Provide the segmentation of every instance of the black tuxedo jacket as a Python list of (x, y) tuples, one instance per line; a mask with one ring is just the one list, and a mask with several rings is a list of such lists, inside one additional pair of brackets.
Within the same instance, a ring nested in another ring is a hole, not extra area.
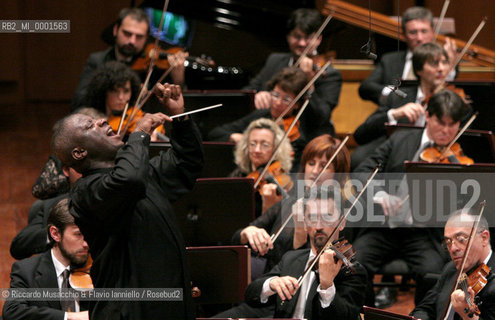
[[(366, 271), (360, 264), (356, 264), (356, 274), (347, 274), (343, 271), (339, 272), (334, 281), (336, 289), (336, 294), (330, 306), (326, 308), (322, 308), (317, 291), (318, 282), (314, 281), (310, 288), (306, 303), (305, 318), (310, 319), (324, 319), (357, 320), (364, 301), (364, 294), (366, 283)], [(269, 278), (275, 276), (291, 276), (297, 278), (303, 274), (308, 258), (310, 249), (303, 249), (287, 252), (282, 258), (281, 262), (268, 273), (262, 277), (254, 281), (246, 288), (245, 299), (247, 303), (253, 306), (262, 306), (266, 304), (261, 304), (260, 299), (263, 283)], [(294, 312), (300, 291), (299, 290), (292, 299), (281, 306), (281, 300), (277, 294), (271, 296), (267, 303), (275, 303), (275, 311), (274, 318), (291, 318)]]
[[(51, 249), (42, 254), (13, 263), (11, 274), (10, 275), (11, 279), (10, 288), (58, 288), (55, 268), (51, 256)], [(44, 319), (63, 320), (65, 312), (61, 310), (61, 305), (59, 301), (35, 301), (11, 300), (7, 299), (4, 305), (3, 312), (3, 320), (31, 319), (35, 320)]]
[[(366, 121), (359, 126), (354, 133), (354, 138), (358, 144), (365, 144), (374, 140), (387, 134), (385, 125), (388, 121), (387, 112), (391, 109), (398, 108), (408, 103), (416, 101), (417, 93), (417, 86), (412, 87), (407, 87), (400, 89), (407, 94), (407, 98), (402, 98), (394, 94), (390, 94), (387, 98), (387, 102), (379, 107), (376, 111), (367, 118)], [(397, 121), (400, 123), (409, 123), (408, 118), (402, 118)]]
[(383, 55), (383, 56), (373, 72), (361, 84), (359, 88), (359, 94), (362, 99), (366, 100), (370, 100), (378, 104), (382, 89), (386, 86), (393, 84), (394, 79), (397, 79), (402, 77), (403, 70), (405, 65), (406, 51), (395, 51)]
[[(410, 314), (419, 319), (427, 320), (431, 320), (435, 319), (440, 320), (450, 300), (451, 291), (456, 280), (457, 271), (453, 263), (454, 262), (449, 262), (445, 267), (440, 278), (436, 284), (427, 294), (421, 303)], [(493, 271), (495, 267), (495, 255), (493, 254), (488, 262), (488, 266), (492, 269), (487, 278), (487, 285), (481, 290), (477, 296), (479, 300), (478, 305), (481, 313), (480, 315), (480, 319), (495, 319), (495, 275)]]

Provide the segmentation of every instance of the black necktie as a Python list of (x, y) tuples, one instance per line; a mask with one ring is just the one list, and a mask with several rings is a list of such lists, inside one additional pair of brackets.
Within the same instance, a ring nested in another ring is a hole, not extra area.
[[(61, 301), (62, 311), (70, 312), (74, 312), (76, 311), (75, 306), (75, 300), (73, 299), (65, 299), (64, 297)], [(70, 271), (66, 269), (63, 273), (63, 279), (61, 288), (62, 290), (66, 290), (70, 289), (69, 279)]]

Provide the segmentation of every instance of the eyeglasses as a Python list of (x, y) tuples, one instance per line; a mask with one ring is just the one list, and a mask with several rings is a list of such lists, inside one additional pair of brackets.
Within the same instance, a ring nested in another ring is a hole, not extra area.
[(321, 214), (323, 215), (317, 214), (310, 214), (305, 217), (305, 221), (308, 226), (315, 226), (319, 224), (322, 225), (330, 226), (334, 224), (337, 221), (338, 217), (330, 214)]
[[(444, 249), (449, 249), (455, 241), (458, 245), (459, 246), (465, 247), (467, 244), (469, 240), (469, 236), (464, 234), (460, 234), (456, 235), (452, 238), (445, 238), (443, 242), (442, 243), (442, 247), (443, 245)], [(477, 234), (481, 234), (483, 232), (481, 231), (479, 232), (477, 232)]]
[(273, 147), (273, 145), (269, 143), (264, 141), (258, 142), (254, 141), (250, 141), (248, 144), (249, 149), (252, 150), (257, 149), (255, 148), (259, 145), (261, 150), (264, 151), (266, 151)]
[(293, 99), (287, 96), (283, 96), (279, 93), (275, 91), (271, 91), (270, 94), (273, 100), (274, 99), (279, 99), (279, 97), (284, 105), (289, 105), (292, 101)]

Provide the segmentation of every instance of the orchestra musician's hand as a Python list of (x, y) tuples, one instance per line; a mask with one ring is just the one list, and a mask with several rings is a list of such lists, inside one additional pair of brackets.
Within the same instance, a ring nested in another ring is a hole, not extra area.
[(314, 65), (314, 61), (310, 58), (306, 56), (304, 56), (301, 60), (299, 65), (300, 69), (306, 73), (308, 79), (312, 79), (315, 75), (317, 73), (315, 70)]
[(391, 109), (391, 115), (397, 120), (401, 118), (406, 118), (408, 119), (410, 123), (415, 123), (420, 116), (425, 112), (423, 106), (419, 104), (415, 103), (408, 103), (396, 109)]
[(277, 195), (277, 185), (273, 183), (265, 183), (260, 190), (260, 194), (262, 198), (262, 211), (263, 213), (269, 208), (282, 199), (281, 195)]
[(403, 201), (401, 198), (393, 195), (385, 194), (384, 196), (378, 197), (374, 196), (374, 202), (380, 204), (384, 212), (385, 216), (391, 217), (396, 216), (400, 208), (402, 207)]
[(150, 135), (151, 136), (152, 135), (154, 130), (160, 125), (167, 121), (171, 122), (172, 120), (171, 118), (166, 115), (162, 113), (156, 113), (154, 114), (146, 113), (137, 123), (135, 128), (133, 132), (140, 132), (138, 131), (144, 132)]
[(270, 249), (273, 249), (273, 244), (270, 236), (265, 229), (252, 226), (248, 226), (241, 231), (241, 244), (249, 244), (252, 249), (257, 252), (262, 256), (266, 254)]
[(319, 257), (319, 266), (318, 266), (320, 277), (320, 286), (322, 290), (325, 290), (332, 286), (335, 278), (339, 272), (342, 266), (342, 260), (338, 259), (336, 263), (335, 258), (335, 253), (332, 249), (328, 249)]
[(85, 311), (81, 312), (67, 312), (67, 320), (89, 320), (89, 315), (88, 311)]
[(272, 99), (271, 101), (271, 96), (270, 92), (266, 91), (260, 91), (255, 94), (255, 96), (254, 101), (256, 110), (257, 109), (269, 109), (271, 105)]
[(167, 83), (163, 84), (157, 83), (154, 88), (153, 91), (155, 95), (159, 101), (166, 109), (169, 115), (175, 115), (180, 114), (184, 112), (184, 101), (181, 88), (179, 85), (169, 84)]
[(447, 54), (449, 61), (450, 66), (453, 68), (455, 67), (456, 60), (458, 55), (457, 50), (457, 45), (455, 41), (448, 37), (447, 37), (443, 47)]
[(303, 203), (302, 199), (298, 199), (292, 206), (291, 210), (293, 213), (294, 232), (293, 243), (293, 248), (298, 249), (304, 245), (307, 241), (307, 232), (305, 228), (304, 220), (304, 216)]
[(186, 59), (189, 55), (189, 53), (181, 51), (180, 51), (175, 54), (169, 54), (167, 57), (170, 66), (174, 66), (172, 70), (171, 71), (170, 75), (174, 83), (174, 84), (178, 85), (182, 87), (184, 85), (185, 81), (185, 66), (184, 64)]
[(270, 289), (278, 294), (282, 301), (291, 300), (296, 291), (298, 287), (298, 282), (296, 278), (289, 276), (282, 277), (275, 277), (269, 282)]
[[(466, 301), (465, 292), (460, 289), (458, 289), (453, 292), (452, 291), (451, 297), (452, 307), (458, 314), (461, 318), (466, 320), (469, 319), (473, 319), (475, 320), (479, 318), (475, 315), (472, 315), (472, 317), (469, 317), (469, 314), (464, 311), (467, 309), (469, 309), (469, 305)], [(474, 301), (474, 291), (469, 286), (468, 291), (471, 296), (471, 301)]]
[(232, 142), (236, 143), (236, 144), (242, 139), (243, 135), (242, 133), (234, 133), (230, 135), (229, 141)]

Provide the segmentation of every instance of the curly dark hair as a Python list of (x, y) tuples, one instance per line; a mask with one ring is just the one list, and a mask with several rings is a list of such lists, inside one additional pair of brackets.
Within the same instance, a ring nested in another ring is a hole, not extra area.
[(124, 87), (127, 81), (130, 81), (131, 87), (131, 98), (129, 102), (129, 106), (133, 106), (140, 90), (140, 80), (136, 73), (131, 68), (120, 62), (114, 61), (110, 61), (102, 65), (96, 70), (91, 79), (88, 86), (86, 100), (90, 106), (106, 114), (106, 108), (105, 104), (107, 92), (116, 88)]

